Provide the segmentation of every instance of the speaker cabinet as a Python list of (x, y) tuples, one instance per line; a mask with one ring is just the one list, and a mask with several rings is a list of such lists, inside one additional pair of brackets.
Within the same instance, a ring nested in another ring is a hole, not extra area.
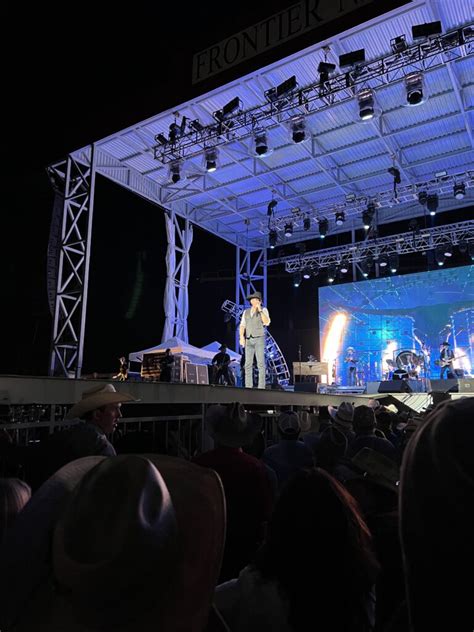
[(430, 389), (431, 391), (447, 393), (450, 392), (458, 392), (458, 379), (430, 379)]
[(380, 382), (378, 393), (411, 393), (412, 391), (411, 386), (404, 380), (389, 380)]

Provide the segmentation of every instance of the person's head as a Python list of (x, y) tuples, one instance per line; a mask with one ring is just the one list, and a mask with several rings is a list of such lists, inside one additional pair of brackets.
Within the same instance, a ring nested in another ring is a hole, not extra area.
[(301, 431), (301, 426), (299, 417), (297, 413), (292, 411), (288, 411), (284, 412), (281, 412), (277, 420), (278, 433), (281, 439), (288, 440), (297, 440)]
[(362, 405), (356, 407), (354, 411), (353, 424), (354, 432), (357, 434), (373, 434), (376, 424), (374, 410), (368, 406)]
[(168, 348), (166, 350), (166, 355), (170, 355), (171, 354), (171, 350), (172, 349)]
[(226, 344), (222, 344), (219, 348), (219, 352), (220, 351), (224, 353), (227, 351), (227, 346)]
[(347, 431), (351, 431), (352, 427), (354, 412), (354, 407), (351, 403), (347, 402), (342, 402), (338, 407), (328, 406), (329, 414), (335, 424), (342, 429)]
[(205, 423), (207, 432), (215, 441), (218, 446), (237, 448), (250, 444), (257, 433), (261, 431), (263, 422), (261, 417), (257, 414), (247, 413), (242, 405), (238, 403), (234, 403), (230, 405), (211, 405), (207, 410), (205, 416)]
[(126, 360), (125, 356), (121, 356), (119, 359), (119, 360), (121, 363), (125, 363), (126, 361)]
[[(370, 533), (353, 498), (331, 475), (318, 468), (299, 470), (283, 487), (269, 525), (265, 543), (257, 555), (255, 564), (265, 578), (275, 578), (290, 601), (290, 613), (289, 622), (294, 630), (307, 630), (308, 616), (313, 621), (315, 629), (346, 629), (350, 629), (355, 612), (367, 598), (371, 586), (374, 582), (377, 570), (377, 564), (372, 550)], [(300, 542), (308, 544), (303, 551), (297, 550)], [(318, 595), (318, 607), (314, 608), (314, 596)]]
[(431, 629), (472, 630), (472, 582), (465, 580), (472, 575), (474, 564), (474, 460), (473, 456), (474, 436), (474, 399), (462, 398), (440, 404), (416, 428), (406, 448), (402, 464), (400, 491), (400, 530), (404, 560), (408, 604), (413, 632)]
[(61, 469), (38, 490), (19, 518), (0, 556), (3, 569), (7, 569), (7, 575), (0, 577), (2, 596), (8, 598), (8, 608), (3, 602), (0, 624), (8, 629), (17, 621), (22, 629), (32, 629), (32, 621), (42, 630), (46, 619), (58, 624), (50, 629), (83, 631), (96, 630), (129, 632), (156, 627), (163, 630), (203, 630), (206, 624), (214, 588), (219, 575), (225, 536), (225, 501), (221, 481), (215, 472), (180, 459), (147, 454), (112, 457), (87, 457), (71, 463)]
[(334, 426), (330, 426), (320, 433), (320, 438), (315, 447), (314, 452), (317, 466), (326, 469), (331, 469), (345, 456), (347, 449), (347, 440), (346, 435)]
[(2, 543), (8, 529), (13, 525), (17, 515), (24, 507), (31, 497), (31, 488), (26, 483), (19, 479), (15, 478), (0, 478), (0, 543)]
[(81, 400), (72, 407), (66, 416), (66, 419), (80, 418), (101, 428), (103, 432), (108, 433), (112, 432), (117, 421), (121, 418), (121, 402), (127, 402), (134, 401), (134, 397), (129, 394), (117, 391), (114, 386), (109, 383), (104, 386), (96, 386), (88, 390), (83, 392)]
[(262, 301), (262, 296), (261, 292), (255, 291), (257, 292), (253, 292), (247, 296), (247, 298), (253, 308), (257, 308), (261, 305)]
[(380, 428), (385, 435), (389, 434), (392, 430), (392, 424), (394, 420), (395, 415), (384, 409), (377, 413), (376, 421), (377, 419), (377, 427)]
[(442, 349), (448, 349), (450, 345), (451, 344), (447, 341), (443, 341), (445, 342), (442, 342), (440, 346), (441, 346)]

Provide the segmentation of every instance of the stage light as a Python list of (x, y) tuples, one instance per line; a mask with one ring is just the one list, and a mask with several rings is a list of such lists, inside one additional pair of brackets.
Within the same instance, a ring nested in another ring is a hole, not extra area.
[(217, 168), (218, 153), (218, 149), (216, 147), (212, 147), (205, 150), (205, 161), (206, 171), (210, 173), (215, 172)]
[(462, 254), (466, 254), (468, 251), (468, 243), (465, 241), (463, 240), (459, 242), (458, 247), (460, 253)]
[(365, 230), (369, 230), (371, 226), (375, 211), (375, 207), (373, 203), (369, 203), (366, 209), (366, 210), (363, 211), (362, 215), (362, 219), (363, 225)]
[(346, 261), (342, 261), (340, 265), (340, 271), (342, 274), (346, 274), (349, 270), (349, 265)]
[(328, 268), (327, 277), (328, 283), (332, 283), (335, 281), (337, 273), (337, 270), (335, 266), (329, 266)]
[(296, 272), (293, 276), (293, 283), (294, 287), (299, 287), (302, 281), (302, 276), (300, 272)]
[(303, 271), (303, 278), (306, 279), (306, 280), (311, 278), (311, 273), (309, 269), (307, 268), (306, 267)]
[(335, 71), (337, 65), (326, 62), (322, 62), (319, 63), (317, 71), (319, 75), (320, 87), (321, 88), (323, 84), (329, 80), (329, 74)]
[(321, 240), (322, 239), (324, 239), (327, 234), (329, 227), (329, 223), (327, 219), (325, 218), (321, 218), (318, 222), (319, 231)]
[(306, 138), (305, 123), (304, 119), (300, 119), (293, 122), (291, 126), (292, 138), (293, 142), (297, 144), (303, 142)]
[(389, 255), (389, 265), (391, 273), (396, 273), (398, 269), (399, 265), (399, 257), (397, 253), (393, 253)]
[(435, 260), (438, 266), (443, 266), (445, 262), (444, 248), (442, 247), (437, 247), (435, 251)]
[(311, 228), (311, 218), (309, 217), (305, 217), (303, 221), (303, 227), (304, 231), (309, 231)]
[(461, 200), (465, 197), (466, 191), (465, 183), (456, 183), (453, 188), (453, 192), (454, 196), (457, 200)]
[(167, 145), (169, 141), (166, 138), (162, 133), (160, 133), (155, 136), (155, 140), (161, 144), (162, 145)]
[(288, 95), (290, 95), (296, 90), (298, 86), (296, 76), (292, 76), (277, 86), (266, 90), (264, 94), (268, 101), (272, 102), (277, 101)]
[(278, 202), (277, 200), (272, 199), (269, 203), (267, 207), (267, 216), (270, 217), (273, 215), (275, 207), (277, 206)]
[(353, 51), (339, 56), (339, 66), (341, 69), (345, 67), (353, 66), (359, 63), (363, 63), (365, 60), (365, 49), (358, 49), (360, 50)]
[(359, 92), (357, 96), (359, 109), (359, 116), (362, 121), (366, 121), (372, 119), (375, 113), (374, 96), (372, 89), (364, 89)]
[(423, 78), (421, 73), (417, 72), (413, 72), (406, 75), (405, 80), (405, 84), (407, 105), (412, 106), (418, 106), (424, 102), (423, 85)]
[(418, 193), (418, 199), (419, 203), (423, 206), (425, 206), (427, 202), (428, 196), (426, 191), (422, 191)]
[(181, 177), (181, 165), (180, 161), (175, 161), (170, 163), (170, 177), (173, 183), (176, 183), (180, 181)]
[(345, 219), (345, 215), (344, 211), (339, 211), (335, 213), (335, 222), (337, 226), (341, 226), (344, 224), (346, 217)]
[(421, 25), (412, 25), (412, 36), (414, 40), (421, 39), (425, 39), (425, 38), (438, 35), (442, 33), (441, 21), (434, 21), (434, 22), (419, 24)]
[(468, 253), (472, 261), (473, 259), (474, 261), (474, 242), (470, 241), (468, 245)]
[(203, 131), (204, 129), (204, 127), (198, 119), (195, 119), (189, 123), (190, 126), (194, 131), (199, 133)]
[(452, 257), (453, 253), (451, 244), (446, 244), (444, 247), (444, 256), (448, 258)]
[(276, 230), (275, 229), (271, 229), (269, 233), (269, 245), (272, 250), (276, 247), (278, 239), (278, 234)]
[(367, 260), (363, 260), (360, 264), (360, 268), (363, 276), (365, 277), (363, 278), (368, 278), (369, 274), (369, 264)]
[(439, 199), (437, 194), (427, 195), (427, 208), (431, 216), (435, 216), (438, 208), (439, 203)]
[(394, 38), (390, 41), (392, 52), (395, 54), (404, 52), (407, 48), (406, 38), (404, 34)]
[(289, 238), (290, 237), (293, 235), (293, 225), (290, 221), (289, 223), (286, 223), (284, 227), (284, 233), (285, 237)]
[(384, 268), (388, 266), (388, 259), (386, 255), (381, 255), (378, 261), (379, 267), (380, 267)]
[[(337, 358), (339, 357), (341, 345), (348, 318), (347, 314), (343, 312), (337, 312), (325, 330), (323, 345), (322, 362), (328, 362), (328, 375), (332, 375), (333, 367)], [(327, 383), (327, 377), (323, 375), (321, 379), (323, 383)]]
[(260, 157), (265, 157), (271, 154), (273, 150), (269, 149), (267, 139), (267, 135), (265, 131), (260, 131), (255, 133), (254, 139), (255, 145), (255, 153)]
[(243, 110), (243, 105), (239, 97), (236, 97), (229, 102), (220, 110), (215, 111), (213, 114), (214, 118), (220, 122), (221, 122), (228, 118), (239, 111)]

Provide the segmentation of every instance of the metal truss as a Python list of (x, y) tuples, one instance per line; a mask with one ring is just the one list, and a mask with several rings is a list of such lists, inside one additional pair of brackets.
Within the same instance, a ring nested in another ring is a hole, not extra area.
[(49, 371), (51, 376), (80, 377), (82, 368), (87, 301), (95, 178), (95, 153), (92, 145), (89, 164), (85, 165), (76, 161), (72, 156), (68, 157), (67, 162), (51, 167), (48, 172), (55, 188), (62, 193), (62, 185), (64, 198), (60, 239), (57, 257), (57, 274), (52, 342)]
[(260, 250), (254, 251), (243, 250), (237, 246), (236, 253), (235, 304), (241, 307), (240, 316), (234, 313), (235, 325), (235, 349), (238, 353), (239, 347), (239, 325), (241, 314), (245, 308), (247, 297), (251, 292), (260, 291), (262, 294), (263, 303), (266, 304), (267, 294), (267, 251), (265, 248)]
[[(267, 371), (270, 377), (276, 377), (277, 382), (282, 386), (288, 386), (290, 379), (290, 374), (288, 366), (281, 350), (275, 340), (267, 329), (265, 339), (265, 355)], [(245, 305), (235, 303), (227, 299), (220, 308), (225, 312), (232, 315), (237, 323), (240, 322)]]
[(395, 192), (393, 187), (372, 196), (349, 194), (343, 202), (318, 207), (317, 209), (295, 207), (290, 214), (260, 222), (260, 234), (268, 234), (271, 229), (281, 232), (286, 224), (292, 223), (294, 230), (303, 228), (303, 223), (306, 218), (317, 220), (325, 218), (332, 221), (336, 212), (340, 211), (344, 212), (346, 219), (359, 216), (358, 224), (362, 225), (360, 218), (361, 211), (365, 210), (369, 203), (373, 203), (376, 208), (392, 208), (400, 204), (418, 202), (420, 193), (444, 195), (453, 196), (453, 188), (455, 184), (463, 183), (466, 189), (474, 187), (474, 171), (470, 170), (453, 174), (441, 173), (431, 179), (410, 184), (398, 186)]
[(405, 50), (382, 57), (373, 61), (357, 64), (347, 72), (339, 74), (325, 81), (319, 80), (305, 87), (296, 89), (292, 92), (270, 102), (267, 102), (244, 111), (240, 110), (210, 125), (204, 126), (197, 120), (190, 123), (184, 121), (180, 127), (175, 126), (172, 138), (166, 139), (161, 133), (155, 137), (160, 144), (154, 147), (154, 158), (164, 163), (180, 160), (198, 155), (210, 147), (245, 138), (273, 124), (288, 123), (352, 98), (361, 90), (369, 88), (373, 90), (403, 80), (407, 74), (427, 71), (474, 54), (474, 22), (439, 36), (431, 37), (421, 43), (414, 43), (407, 46)]
[(291, 273), (301, 271), (305, 269), (314, 270), (331, 266), (339, 267), (342, 262), (348, 264), (359, 263), (371, 257), (376, 263), (381, 255), (389, 255), (393, 254), (402, 255), (418, 252), (425, 252), (447, 244), (457, 245), (461, 242), (468, 244), (474, 241), (474, 220), (428, 229), (422, 229), (418, 232), (412, 231), (379, 239), (368, 240), (348, 245), (268, 260), (267, 265), (272, 266), (284, 264), (286, 272)]
[(166, 212), (165, 217), (168, 245), (166, 257), (167, 271), (167, 279), (164, 296), (165, 320), (162, 337), (162, 343), (172, 337), (177, 337), (188, 343), (188, 331), (187, 320), (189, 309), (188, 287), (190, 271), (190, 260), (189, 253), (193, 238), (193, 226), (188, 220), (184, 220), (184, 228), (180, 226), (179, 218), (175, 212)]

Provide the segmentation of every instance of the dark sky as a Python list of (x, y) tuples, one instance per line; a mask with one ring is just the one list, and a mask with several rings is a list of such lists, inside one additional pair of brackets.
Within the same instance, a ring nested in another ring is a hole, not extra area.
[[(328, 29), (315, 39), (314, 32), (221, 75), (214, 81), (191, 86), (192, 54), (290, 5), (286, 2), (259, 3), (244, 0), (237, 5), (174, 4), (133, 2), (123, 11), (115, 4), (102, 4), (100, 10), (85, 3), (70, 8), (39, 5), (28, 8), (19, 4), (10, 9), (4, 23), (14, 42), (4, 54), (4, 126), (6, 169), (3, 181), (2, 264), (1, 280), (3, 316), (0, 374), (47, 374), (51, 321), (46, 291), (46, 254), (54, 194), (44, 169), (50, 162), (67, 157), (67, 153), (207, 91), (331, 34)], [(163, 298), (166, 242), (162, 212), (110, 182), (97, 177), (84, 372), (115, 370), (118, 356), (160, 342), (163, 323)], [(197, 228), (191, 252), (190, 311), (189, 326), (190, 342), (201, 346), (215, 339), (232, 343), (233, 333), (224, 323), (220, 306), (225, 298), (234, 298), (234, 247)], [(303, 344), (303, 355), (317, 352), (317, 286), (314, 281), (296, 291), (287, 276), (268, 280), (273, 322), (272, 332), (291, 362), (296, 356), (298, 344)], [(202, 278), (219, 271), (223, 280), (202, 282)], [(351, 25), (345, 20), (331, 26), (337, 32)], [(358, 13), (359, 22), (371, 17), (369, 8)]]

